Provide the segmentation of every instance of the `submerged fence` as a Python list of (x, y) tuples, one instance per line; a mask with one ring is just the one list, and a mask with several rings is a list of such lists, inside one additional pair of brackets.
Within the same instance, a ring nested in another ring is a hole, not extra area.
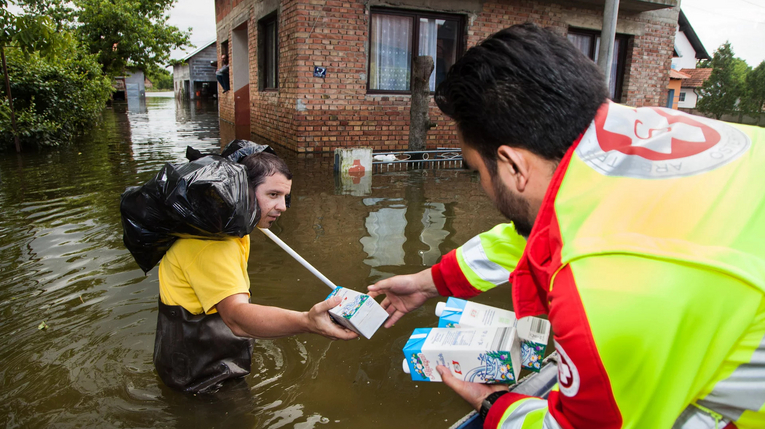
[(421, 151), (402, 151), (374, 153), (372, 163), (374, 172), (379, 173), (391, 171), (402, 171), (414, 169), (461, 169), (463, 166), (461, 150), (457, 149), (441, 149)]

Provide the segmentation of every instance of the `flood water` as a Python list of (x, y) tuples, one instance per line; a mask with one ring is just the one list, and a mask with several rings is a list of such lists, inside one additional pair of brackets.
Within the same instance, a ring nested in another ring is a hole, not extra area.
[[(390, 328), (378, 331), (371, 340), (335, 341), (309, 335), (255, 342), (252, 373), (239, 385), (225, 388), (213, 395), (189, 395), (166, 389), (154, 371), (152, 357), (158, 298), (157, 268), (144, 275), (123, 246), (118, 201), (125, 188), (146, 182), (165, 162), (183, 162), (187, 144), (209, 153), (219, 149), (220, 141), (216, 103), (180, 103), (171, 97), (147, 97), (145, 104), (117, 105), (104, 111), (104, 121), (80, 142), (70, 146), (38, 152), (0, 154), (0, 425), (10, 428), (66, 428), (71, 427), (286, 428), (447, 428), (471, 408), (448, 388), (439, 383), (413, 382), (401, 369), (403, 345), (414, 328), (436, 326), (435, 299)], [(465, 170), (423, 170), (375, 174), (367, 195), (354, 195), (335, 182), (331, 156), (301, 157), (276, 147), (294, 173), (292, 206), (271, 229), (335, 283), (358, 290), (391, 275), (417, 272), (437, 262), (440, 256), (503, 220), (482, 193), (476, 177)], [(253, 232), (249, 269), (254, 303), (304, 311), (325, 297), (330, 290), (259, 232)], [(510, 288), (505, 285), (475, 300), (510, 309)]]

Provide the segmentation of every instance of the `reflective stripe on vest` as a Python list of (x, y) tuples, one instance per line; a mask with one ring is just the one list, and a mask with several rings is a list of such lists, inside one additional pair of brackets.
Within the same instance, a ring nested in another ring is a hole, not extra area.
[(680, 415), (671, 429), (724, 429), (729, 423), (729, 421), (719, 416), (715, 416), (693, 405), (689, 405)]
[(502, 418), (501, 429), (563, 429), (547, 410), (548, 405), (546, 400), (530, 398), (518, 401), (505, 412)]
[(464, 261), (478, 277), (495, 285), (499, 285), (508, 282), (510, 272), (498, 264), (489, 260), (482, 245), (480, 236), (475, 236), (462, 246), (462, 257)]
[(471, 285), (477, 290), (485, 291), (509, 281), (510, 272), (514, 269), (524, 250), (526, 243), (525, 239), (518, 234), (511, 223), (497, 225), (490, 230), (475, 236), (457, 250), (456, 256), (462, 272)]
[(732, 420), (738, 421), (746, 410), (759, 411), (765, 406), (765, 360), (765, 336), (758, 347), (754, 352), (749, 363), (742, 364), (728, 377), (718, 382), (711, 393), (698, 402), (702, 406), (709, 408)]

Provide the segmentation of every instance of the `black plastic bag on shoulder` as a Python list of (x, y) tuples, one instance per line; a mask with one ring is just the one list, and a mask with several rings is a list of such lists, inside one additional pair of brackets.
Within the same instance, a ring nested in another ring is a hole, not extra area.
[(177, 238), (186, 237), (220, 239), (230, 236), (242, 237), (252, 231), (260, 218), (259, 207), (249, 192), (246, 167), (236, 162), (245, 156), (267, 150), (274, 153), (269, 147), (242, 140), (234, 140), (224, 150), (228, 157), (216, 155), (203, 155), (183, 165), (166, 164), (156, 176), (141, 186), (127, 188), (121, 197), (120, 207), (123, 229), (123, 241), (143, 271), (148, 272), (158, 263)]

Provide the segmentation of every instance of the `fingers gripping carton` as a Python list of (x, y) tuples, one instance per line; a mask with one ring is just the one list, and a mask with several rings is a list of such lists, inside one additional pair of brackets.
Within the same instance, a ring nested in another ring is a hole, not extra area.
[(388, 313), (372, 298), (368, 295), (349, 289), (338, 286), (327, 296), (327, 300), (337, 295), (342, 299), (341, 303), (337, 306), (329, 310), (331, 317), (339, 324), (369, 339), (388, 317)]
[(416, 328), (404, 347), (404, 356), (403, 369), (416, 381), (442, 381), (440, 374), (436, 370), (436, 365), (442, 365), (448, 368), (453, 376), (461, 380), (480, 383), (515, 384), (520, 370), (520, 350), (514, 327), (457, 328)]
[(449, 297), (446, 303), (438, 302), (435, 315), (439, 317), (439, 328), (472, 327), (505, 327), (514, 326), (520, 341), (520, 348), (522, 367), (535, 371), (539, 371), (544, 355), (549, 337), (550, 325), (549, 321), (535, 317), (527, 317), (517, 320), (514, 312), (455, 298)]

